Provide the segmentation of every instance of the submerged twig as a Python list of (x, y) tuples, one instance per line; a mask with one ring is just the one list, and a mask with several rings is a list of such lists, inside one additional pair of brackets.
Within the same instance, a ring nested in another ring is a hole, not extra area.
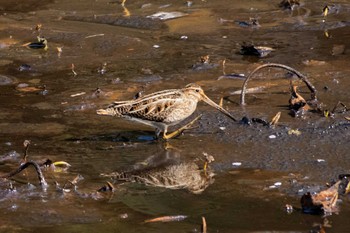
[(33, 166), (35, 169), (36, 170), (39, 181), (39, 183), (42, 187), (46, 187), (47, 185), (47, 183), (44, 177), (40, 167), (37, 162), (31, 161), (27, 161), (29, 162), (24, 163), (19, 166), (19, 168), (12, 172), (8, 174), (0, 176), (0, 178), (10, 178), (18, 174), (22, 171), (29, 167), (29, 166)]
[(242, 91), (241, 95), (240, 102), (241, 105), (245, 105), (245, 95), (247, 87), (249, 81), (255, 73), (262, 69), (267, 68), (281, 68), (289, 71), (295, 74), (296, 75), (304, 82), (311, 92), (311, 99), (313, 100), (317, 100), (316, 95), (317, 92), (315, 87), (311, 83), (306, 76), (301, 73), (293, 68), (290, 67), (282, 64), (274, 63), (267, 63), (269, 64), (265, 64), (258, 67), (249, 74), (245, 80), (242, 87)]

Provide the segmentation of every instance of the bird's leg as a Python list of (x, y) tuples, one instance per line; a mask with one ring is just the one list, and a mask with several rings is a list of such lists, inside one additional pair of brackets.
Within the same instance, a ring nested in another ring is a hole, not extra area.
[(163, 135), (163, 139), (166, 140), (173, 138), (177, 136), (183, 132), (184, 130), (188, 129), (192, 128), (190, 127), (203, 115), (200, 115), (198, 116), (193, 120), (184, 126), (175, 131), (171, 133), (167, 134), (167, 130), (164, 130)]

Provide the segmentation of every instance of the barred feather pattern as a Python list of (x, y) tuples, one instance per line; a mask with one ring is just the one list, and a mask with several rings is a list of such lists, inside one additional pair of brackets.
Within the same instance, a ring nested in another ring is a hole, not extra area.
[(184, 92), (175, 88), (174, 90), (169, 90), (157, 92), (140, 98), (135, 100), (127, 101), (119, 101), (115, 102), (106, 109), (105, 109), (109, 114), (107, 115), (112, 115), (120, 117), (127, 116), (144, 120), (152, 121), (156, 122), (171, 123), (176, 122), (184, 119), (191, 115), (195, 110), (197, 106), (198, 101), (198, 97), (194, 96), (185, 96)]

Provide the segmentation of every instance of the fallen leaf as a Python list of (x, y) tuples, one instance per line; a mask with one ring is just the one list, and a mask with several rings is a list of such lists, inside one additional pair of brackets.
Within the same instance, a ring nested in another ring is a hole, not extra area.
[(63, 166), (61, 165), (68, 167), (72, 166), (68, 163), (64, 161), (57, 161), (52, 164), (55, 166)]

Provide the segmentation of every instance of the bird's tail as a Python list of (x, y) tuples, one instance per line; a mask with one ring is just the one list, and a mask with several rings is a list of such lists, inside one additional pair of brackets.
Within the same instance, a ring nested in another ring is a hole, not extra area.
[(112, 108), (108, 108), (106, 109), (99, 109), (95, 112), (99, 115), (103, 115), (114, 116), (115, 114), (115, 110), (114, 112)]

